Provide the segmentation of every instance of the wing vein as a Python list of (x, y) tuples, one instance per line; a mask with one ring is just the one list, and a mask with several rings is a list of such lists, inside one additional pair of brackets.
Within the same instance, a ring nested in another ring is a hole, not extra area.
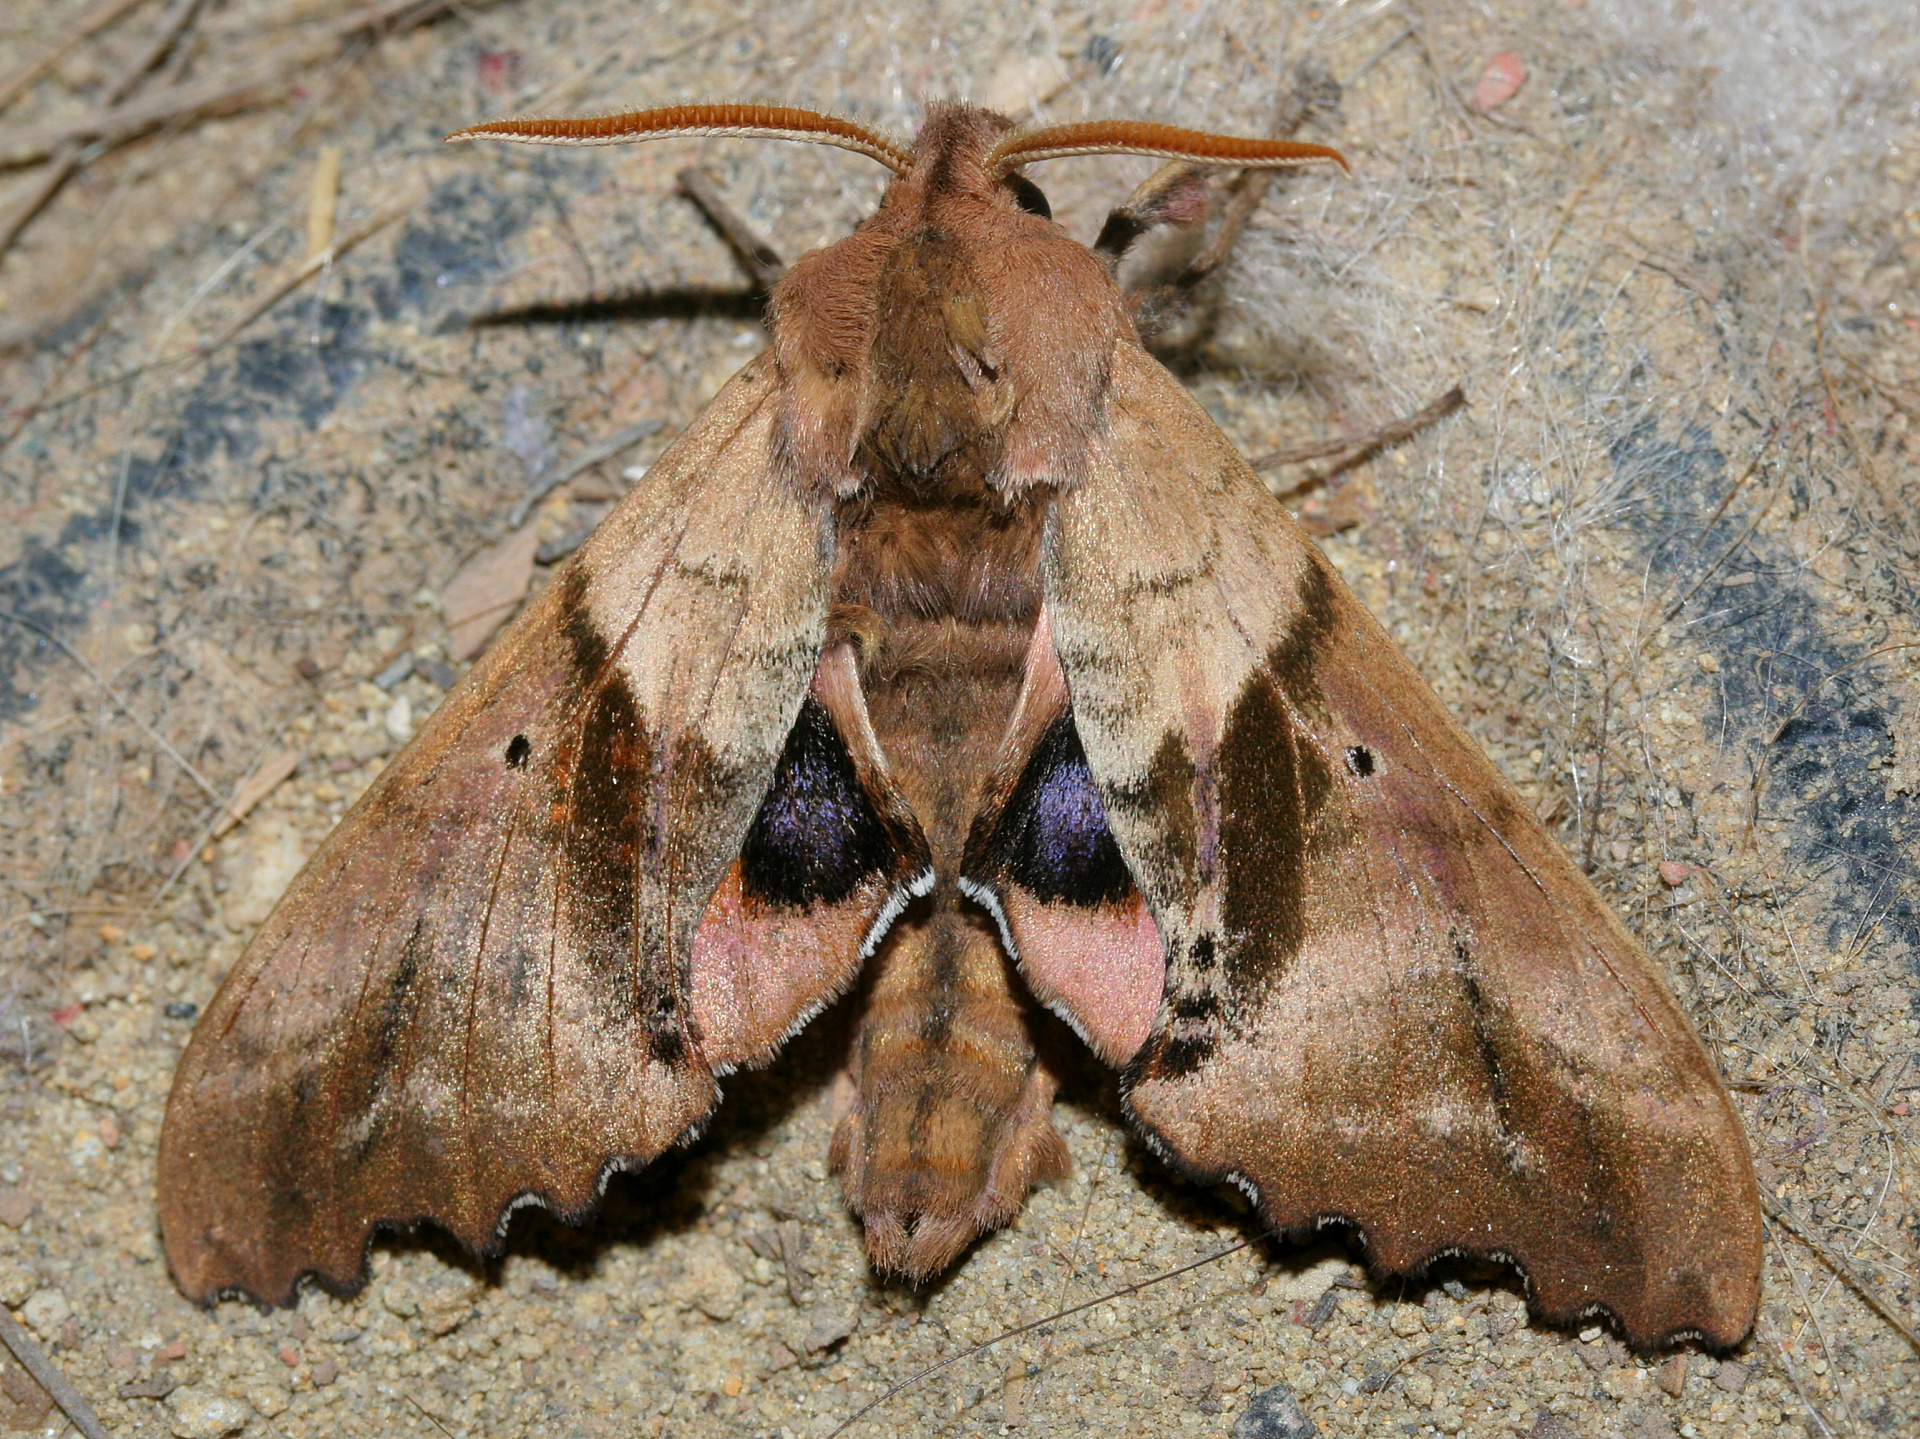
[(463, 1137), (466, 1130), (466, 1119), (470, 1112), (470, 1085), (473, 1044), (478, 1012), (479, 978), (490, 935), (494, 912), (508, 856), (519, 829), (519, 815), (516, 810), (510, 817), (491, 876), (482, 915), (479, 935), (472, 958), (467, 987), (467, 1010), (463, 1048), (459, 1106), (462, 1117)]

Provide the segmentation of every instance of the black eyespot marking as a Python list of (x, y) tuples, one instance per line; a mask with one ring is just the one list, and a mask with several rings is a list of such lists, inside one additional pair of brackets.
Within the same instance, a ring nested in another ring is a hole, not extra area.
[(505, 751), (505, 763), (511, 768), (523, 768), (527, 762), (531, 751), (530, 741), (522, 734), (516, 734), (509, 742)]
[(1053, 218), (1050, 205), (1045, 195), (1036, 184), (1022, 176), (1012, 175), (1007, 178), (1007, 183), (1013, 193), (1016, 202), (1022, 210), (1045, 219)]
[(986, 843), (984, 865), (1032, 893), (1043, 904), (1063, 903), (1086, 908), (1123, 903), (1135, 892), (1133, 877), (1107, 825), (1106, 815), (1070, 714), (1062, 714), (1046, 729)]
[(1350, 747), (1346, 752), (1346, 762), (1351, 772), (1361, 778), (1371, 777), (1375, 769), (1375, 758), (1372, 751), (1364, 745)]
[(847, 748), (825, 707), (811, 697), (803, 702), (770, 785), (740, 850), (744, 891), (759, 902), (791, 908), (841, 904), (863, 883), (890, 870), (896, 853), (893, 839), (863, 786)]

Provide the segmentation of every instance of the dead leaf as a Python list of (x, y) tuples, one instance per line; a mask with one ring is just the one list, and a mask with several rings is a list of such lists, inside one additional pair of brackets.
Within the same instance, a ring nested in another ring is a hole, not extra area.
[(218, 840), (243, 821), (249, 812), (298, 768), (301, 756), (297, 750), (285, 749), (271, 752), (264, 757), (249, 776), (237, 787), (210, 836)]
[(442, 610), (451, 634), (447, 658), (455, 663), (475, 656), (518, 606), (531, 582), (534, 560), (539, 545), (538, 524), (530, 521), (505, 539), (473, 556), (441, 591)]

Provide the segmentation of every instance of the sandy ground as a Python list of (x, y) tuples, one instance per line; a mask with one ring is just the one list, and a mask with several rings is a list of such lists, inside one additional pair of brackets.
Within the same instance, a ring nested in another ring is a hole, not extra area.
[[(946, 3), (890, 14), (814, 0), (737, 7), (554, 2), (466, 6), (377, 38), (321, 43), (279, 83), (92, 154), (0, 264), (0, 1295), (117, 1435), (825, 1435), (892, 1385), (976, 1342), (1250, 1238), (1234, 1198), (1181, 1184), (1121, 1131), (1108, 1078), (1089, 1060), (1060, 1105), (1076, 1171), (924, 1293), (876, 1283), (826, 1167), (826, 1092), (845, 1032), (829, 1013), (768, 1073), (739, 1078), (705, 1139), (612, 1190), (602, 1216), (578, 1232), (523, 1212), (501, 1260), (476, 1267), (430, 1235), (381, 1244), (364, 1294), (275, 1312), (190, 1306), (171, 1286), (154, 1232), (153, 1153), (172, 1068), (193, 1020), (301, 860), (452, 680), (443, 591), (465, 561), (500, 539), (529, 480), (623, 426), (656, 418), (666, 429), (558, 491), (535, 512), (544, 543), (578, 532), (765, 339), (735, 263), (672, 180), (693, 159), (788, 256), (845, 232), (879, 193), (879, 169), (840, 152), (720, 142), (592, 152), (442, 150), (446, 130), (499, 113), (749, 97), (815, 105), (909, 132), (923, 100), (954, 94), (1051, 115), (1127, 114), (1257, 133), (1304, 60), (1341, 83), (1306, 134), (1344, 147), (1356, 177), (1299, 179), (1269, 197), (1182, 372), (1250, 455), (1366, 428), (1464, 385), (1468, 411), (1295, 501), (1353, 521), (1326, 549), (1663, 963), (1735, 1087), (1774, 1216), (1759, 1329), (1736, 1354), (1634, 1357), (1598, 1327), (1574, 1335), (1529, 1324), (1514, 1278), (1467, 1271), (1376, 1289), (1346, 1251), (1251, 1248), (959, 1362), (872, 1410), (851, 1434), (1276, 1434), (1254, 1397), (1284, 1385), (1323, 1435), (1812, 1436), (1920, 1433), (1915, 1184), (1920, 713), (1913, 488), (1920, 407), (1920, 67), (1910, 9), (1758, 2), (1724, 23), (1655, 4), (1265, 6), (1153, 0), (1000, 10)], [(0, 213), (16, 205), (172, 7), (151, 0), (61, 57), (0, 114)], [(206, 4), (139, 95), (212, 80), (349, 12), (324, 0)], [(1110, 158), (1049, 168), (1055, 213), (1083, 238), (1148, 165)], [(44, 51), (94, 6), (14, 5), (0, 20), (0, 77)], [(316, 178), (340, 152), (335, 260), (301, 277)], [(60, 1433), (45, 1393), (11, 1361), (0, 1376), (0, 1428)], [(1489, 60), (1510, 50), (1525, 70), (1519, 91), (1483, 115), (1473, 102)], [(216, 836), (221, 802), (292, 765), (236, 828)]]

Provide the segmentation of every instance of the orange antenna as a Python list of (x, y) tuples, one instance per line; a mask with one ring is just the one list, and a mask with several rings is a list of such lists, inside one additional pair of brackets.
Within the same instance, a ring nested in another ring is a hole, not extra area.
[(1325, 161), (1351, 169), (1339, 151), (1320, 145), (1269, 139), (1251, 139), (1205, 133), (1157, 123), (1136, 121), (1098, 121), (1041, 126), (1017, 130), (1003, 137), (985, 159), (986, 172), (997, 180), (1025, 163), (1070, 156), (1110, 153), (1137, 154), (1231, 168), (1287, 168)]
[(911, 169), (911, 155), (889, 140), (854, 122), (801, 109), (775, 106), (727, 104), (671, 106), (591, 118), (514, 119), (489, 122), (460, 130), (446, 137), (448, 141), (495, 139), (524, 143), (564, 145), (605, 145), (681, 136), (730, 136), (782, 139), (830, 145), (867, 155), (901, 175)]

